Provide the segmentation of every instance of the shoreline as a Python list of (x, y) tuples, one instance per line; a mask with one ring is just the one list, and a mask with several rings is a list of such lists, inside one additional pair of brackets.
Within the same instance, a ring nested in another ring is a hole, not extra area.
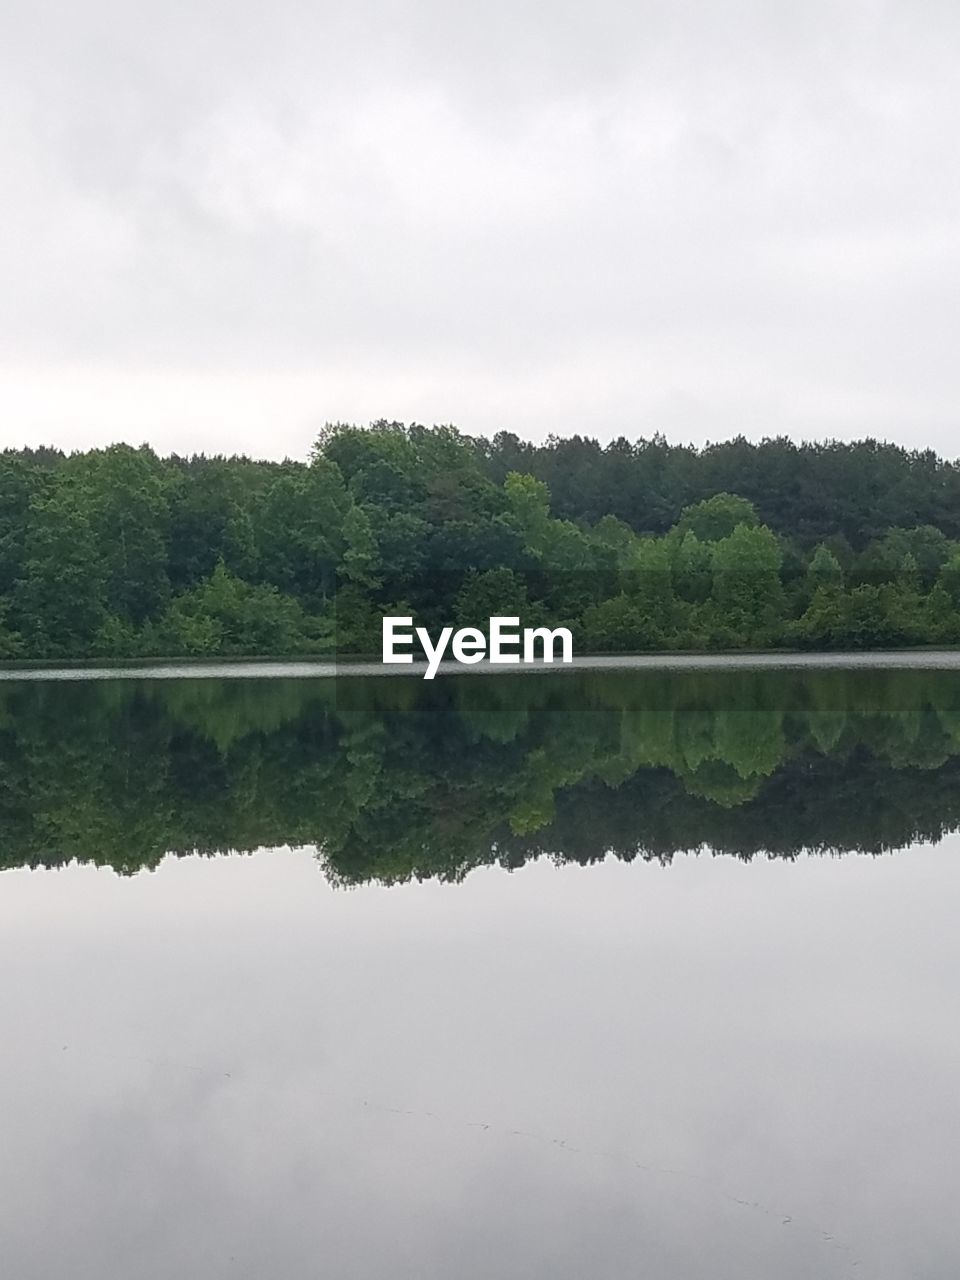
[[(470, 675), (496, 676), (570, 674), (585, 670), (610, 671), (699, 669), (712, 670), (763, 668), (780, 669), (895, 669), (960, 670), (960, 648), (954, 649), (904, 649), (849, 651), (778, 651), (676, 652), (629, 654), (601, 654), (574, 656), (572, 663), (545, 664), (541, 662), (495, 665), (487, 661), (469, 666), (447, 659), (437, 668), (437, 676)], [(399, 669), (372, 658), (236, 658), (220, 659), (160, 659), (152, 661), (29, 663), (0, 666), (0, 681), (78, 681), (124, 679), (332, 679), (349, 677), (422, 678), (427, 669), (427, 661), (416, 661)]]

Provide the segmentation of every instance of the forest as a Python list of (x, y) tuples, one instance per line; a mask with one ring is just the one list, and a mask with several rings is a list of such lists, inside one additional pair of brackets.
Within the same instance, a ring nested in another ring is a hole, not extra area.
[(54, 449), (0, 452), (0, 661), (379, 654), (383, 614), (411, 616), (423, 627), (482, 625), (494, 614), (518, 615), (523, 626), (568, 626), (578, 653), (673, 650), (848, 649), (950, 645), (960, 642), (960, 466), (931, 454), (876, 442), (798, 444), (779, 438), (753, 443), (738, 439), (697, 449), (654, 438), (601, 444), (579, 435), (532, 445), (505, 431), (487, 440), (449, 428), (381, 421), (364, 428), (334, 423), (322, 431), (308, 461), (266, 462), (240, 457), (160, 457), (147, 447), (116, 446), (68, 455)]
[(430, 685), (414, 678), (19, 681), (0, 682), (0, 868), (67, 865), (73, 858), (128, 874), (157, 866), (166, 855), (211, 854), (287, 845), (314, 848), (327, 879), (340, 886), (434, 878), (455, 881), (481, 865), (517, 868), (539, 858), (588, 864), (611, 856), (668, 863), (676, 853), (710, 850), (742, 859), (859, 852), (877, 855), (960, 828), (960, 688), (952, 670), (777, 670), (771, 668), (690, 672), (573, 672), (561, 678), (456, 675)]

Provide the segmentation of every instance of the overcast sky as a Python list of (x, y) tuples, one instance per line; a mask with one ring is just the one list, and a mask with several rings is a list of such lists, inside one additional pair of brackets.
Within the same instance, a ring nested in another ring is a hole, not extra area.
[(652, 434), (699, 442), (733, 435), (880, 436), (953, 454), (960, 399), (960, 6), (953, 0), (743, 0), (595, 0), (591, 3), (433, 0), (308, 0), (5, 0), (0, 8), (0, 443), (83, 447), (123, 439), (165, 450), (237, 450), (265, 456), (303, 456), (324, 420), (454, 422), (469, 432)]

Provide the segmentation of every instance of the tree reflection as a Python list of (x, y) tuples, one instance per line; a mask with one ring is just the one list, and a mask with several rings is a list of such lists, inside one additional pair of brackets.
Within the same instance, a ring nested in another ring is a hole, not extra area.
[(316, 846), (326, 874), (337, 884), (433, 877), (455, 880), (481, 864), (515, 867), (537, 857), (588, 863), (608, 856), (668, 860), (677, 852), (705, 848), (743, 858), (851, 851), (878, 853), (939, 836), (960, 826), (960, 677), (949, 671), (818, 670), (766, 671), (583, 672), (527, 676), (318, 680), (217, 680), (6, 683), (0, 687), (0, 866), (58, 866), (77, 858), (128, 873), (155, 866), (165, 854), (214, 853), (284, 844)]

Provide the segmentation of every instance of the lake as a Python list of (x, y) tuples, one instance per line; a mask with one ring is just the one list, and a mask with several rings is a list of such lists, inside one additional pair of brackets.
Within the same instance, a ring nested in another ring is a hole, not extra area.
[(960, 1147), (960, 673), (954, 655), (906, 660), (612, 664), (551, 674), (323, 677), (300, 669), (17, 676), (0, 682), (0, 1090), (0, 1274), (13, 1280), (168, 1280), (173, 1276), (436, 1280), (812, 1280), (937, 1280), (960, 1273), (955, 1201)]

